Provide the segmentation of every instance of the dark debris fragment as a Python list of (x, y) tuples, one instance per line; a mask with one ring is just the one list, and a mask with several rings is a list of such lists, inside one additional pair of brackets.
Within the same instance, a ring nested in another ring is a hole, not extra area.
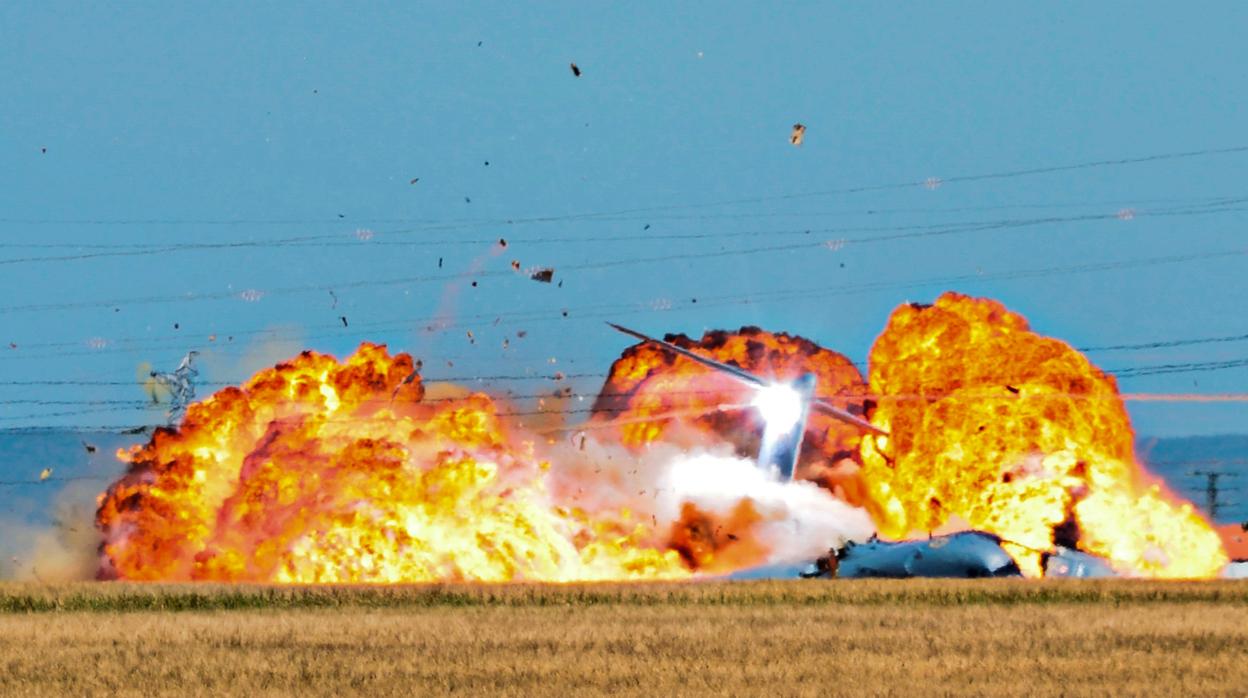
[(535, 271), (529, 275), (531, 279), (539, 282), (550, 283), (553, 281), (554, 268), (544, 268)]

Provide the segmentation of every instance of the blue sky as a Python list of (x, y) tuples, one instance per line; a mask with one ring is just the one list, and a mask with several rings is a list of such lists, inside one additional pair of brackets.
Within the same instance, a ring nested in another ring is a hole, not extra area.
[[(958, 177), (1247, 145), (1248, 82), (1247, 7), (1229, 2), (1187, 7), (1132, 3), (903, 3), (682, 4), (448, 3), (440, 6), (246, 3), (7, 3), (0, 8), (0, 426), (137, 424), (157, 415), (111, 401), (143, 400), (134, 378), (143, 362), (171, 369), (189, 348), (204, 349), (204, 379), (231, 382), (301, 346), (343, 354), (366, 338), (419, 355), (430, 378), (602, 373), (628, 342), (601, 323), (608, 318), (654, 333), (752, 325), (802, 334), (860, 361), (896, 304), (955, 290), (996, 297), (1030, 318), (1035, 329), (1085, 347), (1244, 335), (1248, 274), (1244, 251), (1245, 204), (1210, 202), (1244, 196), (1248, 151), (971, 181)], [(1138, 432), (1157, 435), (1243, 432), (1245, 404), (1132, 403)], [(1248, 341), (1092, 354), (1105, 369), (1234, 360), (1248, 355)], [(1248, 392), (1248, 367), (1123, 379), (1127, 392)], [(527, 268), (553, 266), (558, 288), (511, 272), (512, 259)], [(923, 230), (982, 228), (885, 242), (861, 239)], [(550, 382), (499, 381), (493, 385), (526, 394)], [(115, 382), (119, 385), (16, 385), (43, 380)], [(800, 149), (787, 143), (795, 121), (809, 128)], [(439, 315), (454, 323), (440, 333), (424, 329)], [(1078, 265), (1120, 266), (1076, 273)]]

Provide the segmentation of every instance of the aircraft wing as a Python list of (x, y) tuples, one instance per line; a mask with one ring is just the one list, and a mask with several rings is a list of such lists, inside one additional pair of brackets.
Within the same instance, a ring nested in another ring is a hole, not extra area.
[(878, 435), (887, 436), (889, 433), (881, 429), (861, 418), (846, 411), (840, 409), (822, 400), (816, 399), (811, 401), (811, 408), (838, 420), (855, 426)]
[[(654, 338), (611, 322), (606, 322), (609, 326), (623, 333), (645, 341), (656, 343), (673, 352), (706, 366), (726, 373), (752, 386), (766, 386), (768, 382), (753, 374), (736, 367), (710, 359), (668, 342)], [(876, 434), (886, 436), (887, 432), (882, 430), (865, 420), (822, 400), (816, 399), (811, 401), (811, 408), (836, 419)]]
[(737, 367), (710, 359), (666, 341), (653, 338), (638, 332), (613, 323), (607, 322), (613, 328), (623, 333), (645, 341), (656, 343), (673, 352), (706, 366), (726, 373), (740, 380), (753, 386), (761, 386), (766, 385), (766, 381)]

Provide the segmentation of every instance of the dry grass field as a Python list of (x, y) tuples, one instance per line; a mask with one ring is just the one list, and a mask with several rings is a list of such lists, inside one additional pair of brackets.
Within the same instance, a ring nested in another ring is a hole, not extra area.
[(290, 588), (92, 584), (49, 587), (0, 583), (0, 695), (424, 695), (445, 693), (523, 695), (883, 695), (1244, 695), (1248, 687), (1248, 583), (1027, 582), (1019, 580), (949, 581), (913, 580), (502, 587)]

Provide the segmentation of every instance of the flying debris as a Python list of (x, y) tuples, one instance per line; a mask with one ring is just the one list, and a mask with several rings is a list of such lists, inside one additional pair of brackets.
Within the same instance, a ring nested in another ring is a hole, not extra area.
[(396, 397), (400, 390), (416, 381), (420, 375), (420, 371), (423, 366), (423, 362), (419, 360), (416, 360), (412, 371), (397, 385), (392, 393), (391, 398), (392, 401)]
[(169, 426), (177, 426), (185, 415), (187, 409), (194, 400), (195, 396), (195, 389), (194, 380), (198, 375), (198, 371), (192, 366), (194, 358), (198, 355), (198, 351), (190, 351), (184, 357), (178, 367), (172, 372), (163, 372), (151, 371), (150, 376), (155, 382), (169, 390), (171, 394), (170, 407), (167, 414)]
[(92, 454), (96, 453), (97, 449), (94, 445), (89, 444), (82, 440), (82, 444), (85, 450), (88, 454)]
[(345, 327), (349, 327), (348, 321), (346, 317), (347, 316), (339, 316), (340, 321), (341, 321), (343, 326)]
[(547, 283), (551, 283), (553, 279), (554, 269), (552, 268), (542, 268), (532, 272), (530, 275), (530, 279), (540, 282)]
[(53, 472), (52, 468), (45, 468), (40, 471), (39, 477), (39, 481), (42, 482), (48, 480), (52, 476)]
[(764, 471), (776, 471), (782, 480), (791, 480), (795, 470), (810, 410), (814, 409), (833, 418), (874, 434), (883, 435), (888, 434), (869, 422), (814, 396), (817, 382), (815, 373), (807, 373), (791, 383), (772, 383), (737, 367), (716, 361), (666, 341), (656, 339), (613, 323), (607, 322), (613, 329), (644, 341), (654, 343), (667, 350), (724, 373), (756, 389), (753, 406), (759, 410), (765, 424), (757, 462)]
[(806, 127), (800, 123), (795, 123), (790, 136), (790, 143), (795, 146), (799, 146), (803, 143)]
[(570, 63), (570, 68), (574, 76), (578, 78), (581, 76), (582, 72), (575, 62)]

